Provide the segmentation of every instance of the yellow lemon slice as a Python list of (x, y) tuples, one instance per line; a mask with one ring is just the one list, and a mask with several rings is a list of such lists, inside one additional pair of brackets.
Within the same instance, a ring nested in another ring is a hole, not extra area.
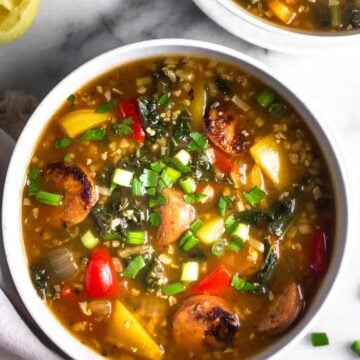
[(23, 35), (28, 29), (32, 23), (36, 15), (40, 0), (0, 0), (0, 43), (6, 43), (17, 39)]

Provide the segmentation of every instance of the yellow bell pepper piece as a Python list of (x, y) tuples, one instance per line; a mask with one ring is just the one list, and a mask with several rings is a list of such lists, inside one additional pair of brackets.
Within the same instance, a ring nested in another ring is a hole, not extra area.
[(106, 340), (120, 348), (124, 349), (141, 357), (145, 357), (151, 359), (158, 359), (162, 357), (163, 353), (160, 347), (152, 338), (136, 318), (127, 309), (120, 301), (116, 300), (114, 306), (113, 312), (108, 324), (106, 336)]
[(203, 119), (205, 111), (206, 103), (206, 97), (205, 82), (200, 79), (193, 85), (193, 99), (190, 106), (190, 110), (192, 117), (192, 126), (197, 132), (202, 130)]
[(217, 240), (224, 234), (225, 230), (224, 225), (224, 221), (222, 217), (217, 216), (210, 219), (204, 223), (200, 229), (196, 234), (196, 235), (203, 243), (208, 244), (212, 244), (213, 242)]
[(107, 113), (97, 113), (92, 109), (84, 109), (71, 112), (66, 115), (60, 119), (59, 124), (65, 134), (71, 138), (74, 138), (81, 134), (87, 130), (95, 127), (100, 125), (106, 121), (110, 120), (110, 115)]
[(250, 148), (250, 152), (253, 158), (256, 163), (264, 173), (264, 174), (268, 176), (274, 184), (279, 190), (291, 184), (294, 177), (294, 169), (288, 158), (288, 157), (281, 145), (276, 143), (275, 137), (271, 134), (266, 136)]
[(286, 5), (286, 4), (281, 1), (277, 0), (267, 0), (267, 4), (277, 18), (286, 24), (290, 24), (295, 18), (296, 16), (296, 12), (292, 11), (292, 9)]

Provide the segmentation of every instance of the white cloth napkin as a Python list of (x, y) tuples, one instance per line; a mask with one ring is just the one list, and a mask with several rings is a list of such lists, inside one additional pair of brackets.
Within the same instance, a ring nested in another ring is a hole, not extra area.
[[(17, 293), (8, 270), (4, 252), (1, 231), (0, 234), (0, 360), (18, 360), (22, 359), (41, 360), (58, 360), (62, 358), (54, 353), (48, 346), (55, 348), (36, 327), (31, 320)], [(9, 136), (0, 128), (0, 202), (1, 204), (2, 191), (7, 168), (13, 148), (15, 144), (14, 140)]]

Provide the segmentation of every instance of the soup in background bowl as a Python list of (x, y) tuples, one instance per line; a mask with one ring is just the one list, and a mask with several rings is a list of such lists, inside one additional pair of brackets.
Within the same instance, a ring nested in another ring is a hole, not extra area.
[[(15, 232), (4, 211), (4, 237), (9, 266), (22, 298), (35, 319), (50, 338), (72, 357), (147, 358), (211, 358), (238, 359), (272, 354), (300, 332), (313, 316), (331, 287), (342, 257), (333, 258), (331, 253), (341, 254), (344, 248), (344, 214), (339, 211), (339, 192), (342, 202), (346, 200), (340, 177), (333, 176), (338, 169), (333, 153), (317, 124), (276, 81), (249, 64), (253, 61), (227, 49), (208, 50), (209, 44), (189, 41), (152, 41), (113, 51), (88, 63), (64, 80), (39, 107), (21, 137), (10, 166), (4, 199), (11, 195), (11, 188), (21, 190), (22, 196), (18, 219), (22, 224), (15, 247), (9, 245), (9, 232)], [(8, 183), (18, 157), (23, 155), (25, 182)], [(32, 145), (31, 126), (37, 127), (38, 140)]]

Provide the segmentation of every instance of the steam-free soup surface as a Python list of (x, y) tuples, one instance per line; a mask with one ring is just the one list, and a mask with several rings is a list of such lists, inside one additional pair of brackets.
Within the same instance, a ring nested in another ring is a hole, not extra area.
[(307, 309), (326, 271), (330, 253), (335, 219), (332, 188), (324, 159), (300, 117), (279, 95), (255, 78), (235, 67), (212, 60), (189, 57), (162, 57), (124, 65), (100, 77), (68, 97), (59, 111), (52, 117), (34, 149), (23, 197), (23, 231), (31, 275), (36, 290), (62, 324), (82, 342), (104, 356), (116, 359), (157, 358), (172, 359), (243, 359), (260, 352), (292, 328)]
[(360, 28), (360, 1), (356, 0), (299, 0), (301, 1), (289, 0), (232, 0), (254, 15), (272, 23), (294, 30), (313, 32), (325, 32), (330, 33), (356, 31)]

